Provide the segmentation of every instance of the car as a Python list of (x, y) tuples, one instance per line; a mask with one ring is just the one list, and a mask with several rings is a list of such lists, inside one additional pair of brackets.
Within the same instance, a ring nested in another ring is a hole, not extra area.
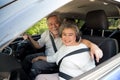
[[(83, 34), (83, 38), (89, 39), (90, 40), (97, 44), (103, 50), (104, 54), (103, 59), (101, 59), (100, 63), (93, 69), (79, 76), (72, 79), (73, 80), (118, 80), (120, 79), (119, 74), (120, 76), (120, 53), (119, 55), (120, 49), (120, 1), (114, 0), (1, 0), (0, 3), (0, 18), (1, 16), (0, 23), (0, 33), (1, 31), (0, 38), (0, 65), (4, 65), (0, 67), (0, 79), (6, 78), (9, 80), (16, 80), (16, 76), (21, 78), (19, 79), (22, 80), (29, 80), (29, 78), (24, 72), (21, 68), (22, 67), (20, 63), (25, 57), (26, 56), (30, 54), (35, 53), (42, 51), (44, 51), (44, 47), (41, 49), (35, 49), (31, 44), (29, 41), (23, 40), (22, 35), (26, 30), (32, 26), (37, 22), (51, 13), (56, 13), (56, 12), (60, 14), (64, 20), (70, 20), (75, 21), (78, 25)], [(40, 39), (40, 34), (38, 35), (33, 35), (32, 37), (36, 40)], [(106, 27), (103, 26), (103, 27), (99, 26), (99, 22), (104, 22), (106, 23)], [(101, 19), (96, 19), (99, 15), (104, 14), (105, 19), (103, 16), (98, 17)], [(17, 75), (19, 71), (20, 72), (20, 76), (16, 75), (17, 72)], [(94, 25), (96, 26), (96, 25), (100, 27), (95, 27), (94, 26)], [(92, 25), (92, 27), (86, 25)], [(112, 44), (108, 43), (112, 41)], [(103, 44), (105, 45), (100, 45), (98, 44)], [(108, 52), (104, 52), (104, 50), (106, 51)]]

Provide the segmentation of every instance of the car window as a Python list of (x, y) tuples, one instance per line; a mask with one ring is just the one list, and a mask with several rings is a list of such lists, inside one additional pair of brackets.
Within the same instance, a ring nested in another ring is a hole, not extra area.
[(111, 30), (116, 29), (117, 29), (120, 23), (120, 19), (110, 18), (109, 20), (108, 18), (109, 25), (109, 29), (113, 29)]
[[(32, 27), (27, 30), (26, 31), (25, 33), (32, 35), (41, 34), (46, 30), (48, 29), (46, 22), (46, 18), (44, 18), (42, 19), (32, 26)], [(77, 19), (73, 19), (78, 26), (80, 30), (81, 26), (86, 22), (83, 20)]]
[(46, 18), (44, 18), (42, 19), (35, 24), (30, 28), (28, 30), (27, 29), (25, 33), (32, 35), (40, 34), (44, 32), (44, 31), (48, 29), (46, 22)]
[[(32, 26), (32, 27), (25, 31), (27, 32), (24, 33), (27, 33), (31, 35), (41, 34), (42, 33), (46, 30), (48, 29), (46, 22), (46, 18), (44, 18), (42, 19)], [(118, 19), (114, 18), (108, 18), (109, 26), (109, 28), (107, 29), (112, 30), (117, 29), (120, 23), (120, 19), (116, 18)], [(80, 19), (74, 19), (75, 23), (78, 25), (79, 29), (84, 25), (85, 21)]]

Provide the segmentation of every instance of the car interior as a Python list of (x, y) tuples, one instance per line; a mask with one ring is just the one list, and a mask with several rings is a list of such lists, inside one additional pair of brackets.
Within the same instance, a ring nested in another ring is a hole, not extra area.
[[(103, 31), (108, 29), (108, 23), (106, 15), (104, 11), (102, 10), (94, 10), (96, 11), (92, 11), (87, 13), (85, 23), (82, 27), (83, 30), (81, 30), (83, 34), (83, 38), (87, 39), (95, 43), (102, 49), (103, 53), (103, 55), (104, 55), (102, 59), (101, 59), (99, 64), (102, 62), (106, 61), (108, 59), (118, 53), (118, 45), (117, 40), (109, 37), (110, 36), (106, 37), (104, 35), (105, 32)], [(83, 33), (86, 32), (86, 34)], [(96, 33), (93, 32), (95, 31)], [(86, 29), (83, 29), (84, 28)]]
[[(80, 30), (82, 33), (82, 38), (87, 39), (93, 42), (99, 46), (102, 50), (103, 52), (103, 56), (99, 63), (96, 63), (96, 66), (98, 66), (118, 54), (119, 54), (120, 50), (120, 27), (119, 29), (120, 23), (120, 2), (118, 2), (114, 0), (72, 0), (72, 1), (53, 11), (54, 12), (52, 13), (57, 12), (61, 15), (63, 19), (67, 19), (75, 21), (78, 26), (81, 20), (85, 22), (81, 25), (80, 26)], [(30, 54), (41, 52), (43, 52), (45, 51), (45, 47), (44, 47), (40, 49), (35, 49), (31, 43), (32, 42), (26, 41), (28, 40), (23, 40), (22, 36), (15, 38), (11, 43), (0, 52), (0, 61), (0, 65), (4, 64), (1, 69), (1, 66), (0, 69), (2, 72), (0, 72), (0, 80), (2, 80), (6, 78), (6, 74), (7, 76), (7, 80), (30, 80), (30, 78), (24, 72), (21, 67), (21, 63), (26, 56)], [(114, 29), (109, 29), (111, 23), (109, 20), (109, 19), (118, 20), (118, 26)], [(32, 35), (32, 37), (36, 40), (38, 40), (40, 38), (40, 34), (36, 34), (38, 35)], [(10, 6), (9, 4), (1, 6), (0, 5), (0, 9), (3, 9)], [(15, 66), (13, 67), (3, 67), (6, 66), (11, 66), (6, 64), (9, 63), (6, 61), (11, 61), (10, 64)], [(11, 3), (12, 4), (18, 1), (16, 0)], [(6, 73), (6, 71), (2, 71), (4, 69), (8, 69)], [(1, 54), (5, 54), (4, 56), (2, 55)], [(80, 80), (78, 79), (77, 79), (75, 80)], [(1, 42), (1, 38), (0, 40)], [(0, 46), (1, 48), (1, 44)], [(12, 55), (12, 59), (11, 57)]]

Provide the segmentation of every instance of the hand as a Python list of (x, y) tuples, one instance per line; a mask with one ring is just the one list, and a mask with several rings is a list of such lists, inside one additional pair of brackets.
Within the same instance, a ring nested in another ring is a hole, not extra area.
[(32, 63), (33, 63), (39, 60), (39, 56), (37, 57), (32, 59)]
[(90, 51), (91, 58), (94, 59), (94, 55), (96, 57), (96, 61), (99, 62), (99, 60), (103, 57), (103, 53), (101, 49), (96, 45), (95, 44), (91, 46)]
[(44, 56), (39, 56), (37, 57), (32, 59), (32, 63), (33, 63), (39, 60), (43, 60), (46, 61), (46, 57)]
[(23, 37), (24, 40), (26, 40), (30, 37), (29, 36), (28, 34), (24, 34)]

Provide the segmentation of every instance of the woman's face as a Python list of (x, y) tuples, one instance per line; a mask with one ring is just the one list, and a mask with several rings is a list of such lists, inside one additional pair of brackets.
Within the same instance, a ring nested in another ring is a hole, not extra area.
[(63, 45), (70, 46), (76, 45), (77, 41), (76, 43), (76, 35), (75, 30), (74, 30), (70, 28), (65, 28), (62, 32), (62, 42), (65, 44)]

